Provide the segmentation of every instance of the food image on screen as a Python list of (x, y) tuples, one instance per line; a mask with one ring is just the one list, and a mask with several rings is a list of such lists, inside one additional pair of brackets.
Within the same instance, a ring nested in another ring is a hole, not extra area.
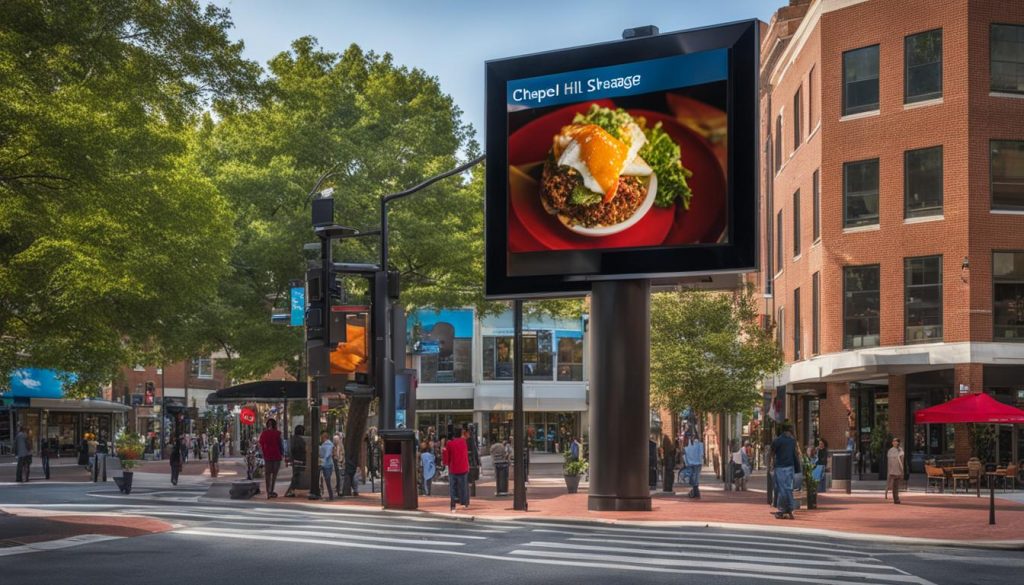
[(715, 244), (727, 242), (727, 87), (726, 54), (710, 52), (508, 82), (509, 253)]

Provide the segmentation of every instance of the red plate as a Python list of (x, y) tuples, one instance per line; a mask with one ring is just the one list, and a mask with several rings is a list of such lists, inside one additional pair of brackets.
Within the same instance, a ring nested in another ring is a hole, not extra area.
[(649, 126), (661, 121), (664, 128), (681, 147), (683, 164), (694, 173), (688, 184), (694, 191), (690, 211), (682, 212), (678, 204), (668, 208), (653, 207), (637, 224), (619, 233), (602, 237), (588, 237), (571, 232), (541, 206), (536, 180), (540, 177), (540, 165), (547, 156), (553, 138), (564, 125), (570, 124), (576, 113), (586, 111), (592, 102), (604, 107), (615, 107), (611, 99), (566, 106), (534, 120), (516, 130), (509, 138), (510, 181), (509, 250), (513, 253), (555, 250), (630, 248), (717, 242), (724, 228), (726, 192), (724, 175), (709, 144), (700, 136), (681, 125), (668, 115), (651, 111), (634, 109), (628, 110), (631, 115), (645, 117)]

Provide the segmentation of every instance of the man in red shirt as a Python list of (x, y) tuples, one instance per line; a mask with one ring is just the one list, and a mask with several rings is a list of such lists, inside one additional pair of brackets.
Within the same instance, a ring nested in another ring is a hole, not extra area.
[(266, 427), (260, 435), (258, 440), (265, 464), (265, 480), (268, 499), (278, 497), (274, 489), (283, 456), (283, 442), (281, 433), (277, 429), (276, 419), (270, 418), (266, 422)]
[(442, 454), (443, 464), (449, 468), (450, 508), (453, 513), (456, 508), (456, 502), (460, 502), (464, 509), (468, 509), (469, 501), (468, 481), (469, 463), (467, 440), (469, 436), (468, 430), (463, 428), (461, 437), (453, 438), (447, 442)]

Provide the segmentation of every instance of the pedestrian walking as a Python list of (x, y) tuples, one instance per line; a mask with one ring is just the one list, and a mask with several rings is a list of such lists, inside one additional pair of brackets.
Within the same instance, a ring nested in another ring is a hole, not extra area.
[(15, 439), (16, 471), (16, 482), (29, 482), (30, 469), (32, 458), (31, 442), (28, 435), (28, 430), (26, 426), (21, 425)]
[(307, 452), (303, 425), (297, 425), (289, 443), (289, 452), (292, 468), (292, 477), (286, 492), (285, 497), (296, 497), (295, 491), (301, 484), (301, 479), (306, 467)]
[(443, 463), (449, 468), (450, 511), (455, 512), (457, 502), (462, 504), (464, 509), (468, 509), (469, 505), (468, 477), (469, 469), (469, 457), (467, 440), (469, 436), (469, 430), (464, 428), (460, 437), (455, 437), (446, 442), (442, 455)]
[(492, 462), (495, 471), (496, 485), (495, 495), (508, 495), (509, 460), (507, 446), (504, 442), (495, 441), (490, 448), (489, 452), (492, 458)]
[(888, 482), (886, 490), (886, 500), (888, 497), (888, 491), (892, 491), (894, 504), (901, 504), (899, 493), (900, 483), (903, 479), (905, 467), (905, 456), (900, 439), (894, 437), (892, 440), (892, 446), (887, 453), (887, 466)]
[(334, 496), (334, 492), (331, 480), (334, 470), (333, 456), (334, 450), (334, 444), (327, 432), (321, 432), (321, 442), (319, 450), (319, 463), (328, 494), (328, 500), (333, 502)]
[(576, 461), (581, 460), (582, 456), (582, 444), (578, 437), (573, 437), (569, 445), (570, 455), (571, 460)]
[(283, 440), (281, 434), (277, 429), (277, 421), (270, 417), (266, 422), (266, 427), (260, 434), (258, 441), (263, 454), (265, 482), (268, 499), (278, 497), (278, 494), (274, 491), (274, 487), (283, 457)]
[(826, 493), (826, 476), (828, 457), (829, 452), (827, 442), (824, 438), (820, 438), (817, 445), (817, 449), (815, 453), (815, 467), (812, 473), (812, 477), (817, 483), (817, 493)]
[(182, 440), (182, 448), (181, 452), (182, 464), (187, 463), (189, 453), (191, 446), (191, 442), (189, 434), (184, 434)]
[(50, 480), (50, 460), (51, 452), (48, 441), (44, 440), (41, 446), (41, 459), (44, 477), (46, 480)]
[(733, 450), (731, 456), (731, 460), (734, 486), (737, 491), (746, 491), (747, 482), (751, 473), (750, 459), (746, 450), (742, 447), (737, 447), (738, 443), (735, 441), (732, 442)]
[(425, 444), (420, 455), (420, 459), (422, 468), (423, 486), (423, 491), (425, 496), (431, 496), (432, 481), (436, 473), (436, 459), (428, 443)]
[(335, 483), (335, 492), (340, 498), (342, 495), (343, 480), (344, 468), (344, 449), (343, 440), (340, 434), (336, 433), (333, 437), (332, 442), (332, 457), (334, 465)]
[(183, 442), (180, 437), (176, 437), (173, 442), (171, 454), (169, 462), (171, 470), (171, 483), (176, 486), (178, 482), (179, 477), (183, 464), (183, 450), (184, 452)]
[(773, 441), (770, 450), (770, 460), (774, 467), (778, 510), (775, 515), (778, 519), (786, 518), (793, 519), (793, 511), (797, 505), (793, 496), (794, 480), (795, 474), (801, 472), (801, 459), (798, 453), (797, 444), (792, 431), (792, 426), (787, 423), (782, 426), (783, 433)]
[(676, 459), (676, 453), (675, 444), (669, 436), (665, 435), (662, 438), (663, 492), (672, 492), (674, 487), (674, 471)]
[(696, 499), (700, 499), (700, 476), (703, 464), (704, 456), (704, 445), (698, 435), (694, 435), (690, 440), (689, 444), (684, 448), (684, 461), (687, 467), (687, 471), (689, 478), (689, 484), (691, 488), (688, 497)]
[(219, 473), (219, 466), (220, 446), (216, 438), (214, 437), (209, 445), (208, 454), (210, 473), (211, 478), (217, 478)]

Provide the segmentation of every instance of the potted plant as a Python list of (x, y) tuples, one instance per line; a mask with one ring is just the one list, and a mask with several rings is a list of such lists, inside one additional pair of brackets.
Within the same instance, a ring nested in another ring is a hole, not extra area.
[(805, 455), (802, 458), (802, 465), (803, 487), (806, 497), (807, 509), (816, 509), (816, 501), (817, 483), (813, 477), (813, 471), (816, 463), (809, 457)]
[(588, 468), (588, 464), (587, 460), (581, 458), (577, 459), (573, 459), (569, 450), (567, 450), (564, 455), (563, 471), (568, 493), (577, 493), (581, 475), (586, 472)]
[(133, 473), (132, 469), (141, 464), (141, 460), (145, 447), (143, 437), (133, 432), (121, 432), (115, 440), (115, 447), (123, 470), (120, 478), (116, 477), (114, 479), (121, 492), (127, 495), (131, 492), (132, 487)]

